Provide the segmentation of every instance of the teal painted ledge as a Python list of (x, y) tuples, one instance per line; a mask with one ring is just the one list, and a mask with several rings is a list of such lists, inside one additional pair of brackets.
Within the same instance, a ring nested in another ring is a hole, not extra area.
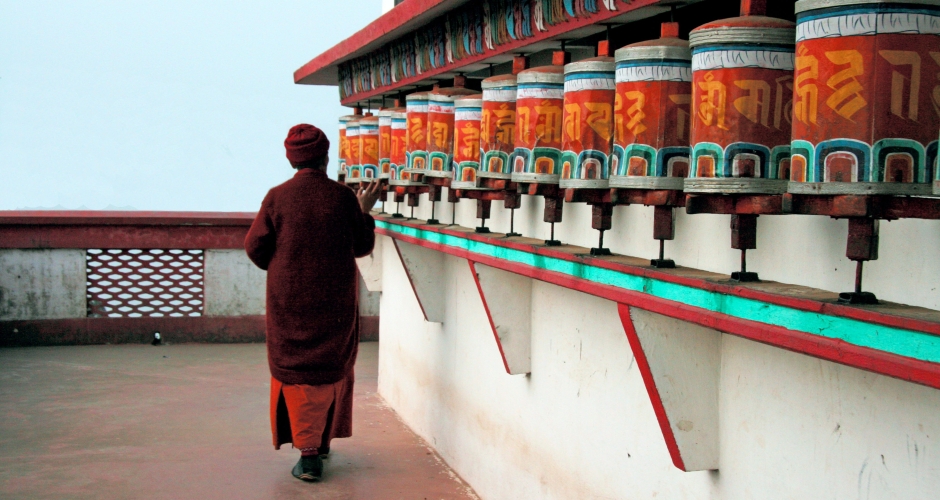
[(794, 351), (934, 387), (940, 388), (940, 312), (923, 308), (887, 303), (876, 306), (844, 306), (836, 303), (837, 294), (816, 289), (773, 282), (740, 284), (730, 282), (728, 276), (682, 267), (670, 270), (653, 269), (647, 260), (626, 256), (592, 257), (586, 248), (571, 246), (547, 247), (539, 240), (519, 237), (507, 238), (501, 234), (477, 234), (473, 230), (456, 226), (429, 226), (420, 221), (406, 221), (376, 214), (376, 228), (380, 234), (593, 295)]

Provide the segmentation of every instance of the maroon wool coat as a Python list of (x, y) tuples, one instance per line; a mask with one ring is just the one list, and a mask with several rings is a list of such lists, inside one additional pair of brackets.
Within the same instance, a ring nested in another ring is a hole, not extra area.
[(374, 245), (374, 220), (370, 215), (362, 213), (355, 194), (347, 187), (329, 179), (322, 170), (306, 168), (297, 172), (293, 178), (269, 190), (246, 237), (245, 246), (249, 258), (260, 268), (267, 270), (266, 334), (269, 365), (272, 376), (283, 383), (316, 385), (331, 384), (343, 379), (352, 369), (356, 358), (359, 340), (358, 299), (358, 272), (354, 258), (370, 254)]

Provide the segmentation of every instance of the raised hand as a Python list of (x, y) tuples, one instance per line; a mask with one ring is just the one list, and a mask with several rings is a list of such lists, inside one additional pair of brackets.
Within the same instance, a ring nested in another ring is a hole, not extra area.
[(366, 183), (361, 183), (356, 195), (363, 213), (369, 213), (376, 203), (381, 193), (381, 182), (377, 179), (370, 182), (368, 188), (363, 187)]

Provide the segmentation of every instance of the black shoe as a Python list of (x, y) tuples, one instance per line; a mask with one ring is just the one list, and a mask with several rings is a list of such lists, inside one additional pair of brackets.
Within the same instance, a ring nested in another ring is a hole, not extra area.
[(302, 456), (292, 470), (292, 474), (294, 477), (304, 481), (313, 482), (320, 481), (322, 476), (324, 467), (322, 459), (319, 455), (315, 456)]
[(330, 459), (329, 458), (330, 448), (328, 447), (320, 447), (322, 448), (318, 448), (318, 453), (320, 457), (324, 460)]

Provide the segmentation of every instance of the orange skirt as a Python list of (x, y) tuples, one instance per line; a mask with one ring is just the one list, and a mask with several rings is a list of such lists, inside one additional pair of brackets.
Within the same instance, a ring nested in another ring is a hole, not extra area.
[(274, 447), (278, 450), (282, 444), (292, 443), (297, 449), (318, 448), (329, 448), (331, 438), (352, 437), (352, 418), (354, 374), (352, 369), (345, 378), (333, 384), (315, 385), (285, 384), (271, 377), (271, 418)]

